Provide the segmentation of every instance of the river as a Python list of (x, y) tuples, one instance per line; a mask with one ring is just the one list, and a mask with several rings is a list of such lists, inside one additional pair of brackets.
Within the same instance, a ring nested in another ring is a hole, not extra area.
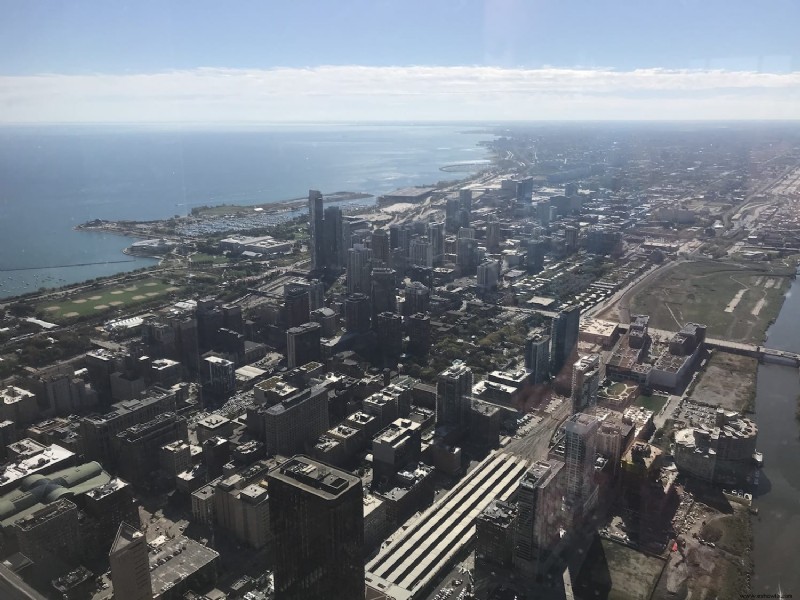
[[(753, 555), (755, 566), (752, 588), (754, 594), (776, 594), (780, 586), (783, 594), (800, 598), (800, 424), (796, 419), (797, 399), (800, 394), (800, 373), (794, 368), (775, 365), (760, 365), (758, 370), (756, 404), (756, 420), (758, 427), (758, 448), (764, 455), (765, 462), (756, 496), (756, 505), (759, 509), (759, 515), (753, 518), (754, 550)], [(768, 332), (767, 346), (800, 353), (800, 280), (794, 280), (778, 317)]]

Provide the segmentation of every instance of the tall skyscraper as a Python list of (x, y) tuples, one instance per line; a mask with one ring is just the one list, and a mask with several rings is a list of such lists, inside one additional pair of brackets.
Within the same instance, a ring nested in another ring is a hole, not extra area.
[(568, 252), (572, 253), (576, 251), (578, 247), (578, 228), (574, 226), (569, 226), (565, 228), (565, 246)]
[(565, 426), (565, 499), (573, 526), (580, 526), (591, 513), (597, 502), (598, 489), (594, 477), (594, 470), (599, 422), (596, 417), (583, 413), (577, 413), (568, 419)]
[(284, 300), (286, 327), (291, 328), (296, 327), (310, 321), (310, 297), (309, 290), (306, 286), (293, 284), (289, 284), (284, 287)]
[(580, 321), (580, 305), (573, 305), (562, 309), (559, 313), (553, 320), (551, 326), (552, 345), (551, 350), (551, 371), (554, 375), (559, 373), (571, 354), (578, 340)]
[(379, 261), (384, 264), (388, 264), (390, 257), (390, 242), (389, 235), (386, 229), (377, 229), (372, 232), (371, 241), (371, 247), (374, 261)]
[(525, 367), (530, 373), (529, 378), (531, 383), (538, 384), (545, 382), (549, 376), (550, 364), (550, 347), (551, 337), (539, 329), (530, 333), (526, 339), (524, 355), (525, 357)]
[(460, 269), (462, 275), (468, 275), (475, 274), (479, 263), (480, 255), (478, 248), (478, 241), (472, 237), (459, 237), (457, 240), (457, 245), (456, 264)]
[(268, 483), (271, 526), (275, 537), (275, 600), (352, 600), (364, 597), (364, 568), (363, 555), (364, 533), (362, 484), (360, 478), (299, 454), (268, 474)]
[(446, 199), (445, 214), (445, 230), (449, 233), (456, 233), (461, 226), (460, 209), (459, 199), (454, 197)]
[(477, 285), (480, 290), (488, 291), (497, 289), (500, 269), (498, 261), (490, 260), (477, 266)]
[(338, 272), (342, 267), (345, 256), (342, 245), (343, 241), (342, 239), (343, 221), (341, 208), (337, 206), (329, 206), (324, 209), (323, 231), (322, 254), (321, 260), (324, 262), (324, 267)]
[(437, 385), (436, 406), (437, 413), (436, 418), (436, 424), (464, 425), (468, 422), (473, 382), (473, 371), (461, 361), (456, 359), (452, 365), (438, 375)]
[(412, 281), (405, 289), (405, 297), (404, 312), (409, 315), (417, 313), (424, 313), (428, 311), (430, 307), (430, 289), (419, 281)]
[(323, 254), (323, 198), (321, 192), (314, 190), (309, 190), (309, 195), (308, 199), (309, 205), (310, 248), (311, 254), (311, 266), (312, 270), (322, 269), (324, 267)]
[(409, 336), (408, 351), (417, 356), (425, 356), (431, 347), (431, 332), (430, 317), (423, 313), (413, 313), (408, 319), (408, 332)]
[(461, 227), (470, 227), (471, 221), (472, 199), (472, 190), (468, 189), (463, 189), (459, 191), (459, 218)]
[(571, 398), (572, 402), (572, 410), (573, 414), (581, 412), (588, 408), (596, 406), (597, 400), (597, 393), (601, 377), (601, 364), (600, 355), (596, 354), (592, 354), (580, 358), (573, 366)]
[(427, 237), (414, 236), (411, 241), (409, 254), (410, 260), (410, 264), (427, 267), (433, 267), (433, 255), (432, 246)]
[(320, 360), (320, 350), (321, 326), (315, 322), (308, 322), (296, 327), (290, 328), (287, 332), (287, 363), (289, 368), (301, 366), (309, 362)]
[(515, 569), (528, 578), (534, 578), (545, 570), (561, 538), (560, 528), (563, 521), (562, 498), (564, 491), (564, 463), (556, 459), (546, 462), (535, 462), (520, 480), (517, 496), (517, 517), (515, 525), (513, 560)]
[(373, 318), (378, 314), (384, 312), (394, 312), (396, 309), (396, 298), (397, 292), (395, 284), (395, 280), (396, 274), (394, 270), (389, 268), (373, 268), (371, 275), (371, 300), (372, 314)]
[(347, 271), (347, 289), (348, 293), (370, 293), (370, 278), (372, 251), (362, 244), (357, 244), (348, 250)]
[(402, 342), (403, 338), (402, 329), (402, 317), (392, 312), (387, 312), (378, 313), (373, 321), (373, 325), (378, 337), (380, 351), (384, 358), (386, 366), (394, 366), (399, 356), (402, 352)]
[(345, 322), (345, 327), (348, 333), (364, 333), (369, 331), (371, 318), (370, 313), (370, 304), (369, 299), (365, 294), (357, 293), (347, 295), (344, 302)]
[(120, 526), (115, 540), (109, 553), (109, 560), (115, 600), (152, 600), (153, 592), (150, 573), (149, 554), (148, 547), (144, 533), (123, 522)]
[(430, 240), (433, 263), (435, 265), (439, 265), (443, 262), (444, 250), (444, 223), (430, 223), (428, 226), (428, 239)]
[(491, 251), (496, 251), (499, 249), (501, 238), (501, 231), (500, 224), (494, 215), (489, 215), (486, 228), (486, 242), (487, 248)]
[(544, 260), (546, 252), (546, 244), (544, 240), (530, 240), (527, 245), (527, 255), (526, 253), (527, 269), (528, 273), (534, 274), (539, 273), (544, 269)]

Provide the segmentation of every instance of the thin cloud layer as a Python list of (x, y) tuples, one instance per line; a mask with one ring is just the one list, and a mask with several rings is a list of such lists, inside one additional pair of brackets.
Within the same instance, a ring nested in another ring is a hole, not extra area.
[(396, 67), (324, 66), (304, 69), (286, 68), (259, 70), (211, 68), (144, 74), (116, 74), (0, 76), (0, 123), (53, 122), (206, 122), (210, 123), (308, 121), (397, 120), (696, 119), (800, 119), (800, 72), (778, 73), (714, 70), (672, 70), (652, 69), (629, 71), (599, 69), (509, 69), (489, 67)]

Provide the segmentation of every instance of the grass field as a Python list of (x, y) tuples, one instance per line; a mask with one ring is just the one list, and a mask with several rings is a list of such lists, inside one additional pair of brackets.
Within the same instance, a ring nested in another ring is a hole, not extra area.
[(83, 316), (100, 314), (113, 309), (122, 309), (142, 303), (151, 301), (179, 289), (175, 287), (156, 279), (147, 279), (109, 286), (83, 292), (66, 299), (59, 301), (48, 300), (37, 307), (37, 312), (42, 312), (47, 319), (54, 320)]
[(658, 413), (669, 398), (663, 395), (655, 394), (650, 395), (640, 394), (636, 400), (635, 404), (653, 412)]
[(631, 314), (650, 314), (650, 326), (659, 329), (676, 330), (687, 322), (696, 322), (708, 325), (708, 335), (735, 341), (759, 343), (764, 340), (766, 330), (779, 311), (783, 301), (783, 297), (790, 284), (786, 271), (770, 272), (768, 265), (755, 265), (741, 266), (730, 263), (696, 262), (680, 265), (661, 278), (654, 280), (650, 286), (636, 294), (631, 303)]
[(213, 255), (199, 252), (192, 255), (190, 259), (192, 264), (219, 264), (228, 262), (228, 257), (221, 255)]

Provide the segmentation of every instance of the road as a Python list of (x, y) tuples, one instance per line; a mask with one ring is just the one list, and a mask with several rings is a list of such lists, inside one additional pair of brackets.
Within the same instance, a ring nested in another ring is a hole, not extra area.
[(531, 429), (529, 433), (521, 438), (512, 440), (502, 451), (526, 458), (532, 461), (543, 460), (547, 459), (548, 447), (551, 437), (561, 423), (569, 416), (571, 409), (571, 403), (566, 399), (551, 415), (545, 416), (543, 420)]

